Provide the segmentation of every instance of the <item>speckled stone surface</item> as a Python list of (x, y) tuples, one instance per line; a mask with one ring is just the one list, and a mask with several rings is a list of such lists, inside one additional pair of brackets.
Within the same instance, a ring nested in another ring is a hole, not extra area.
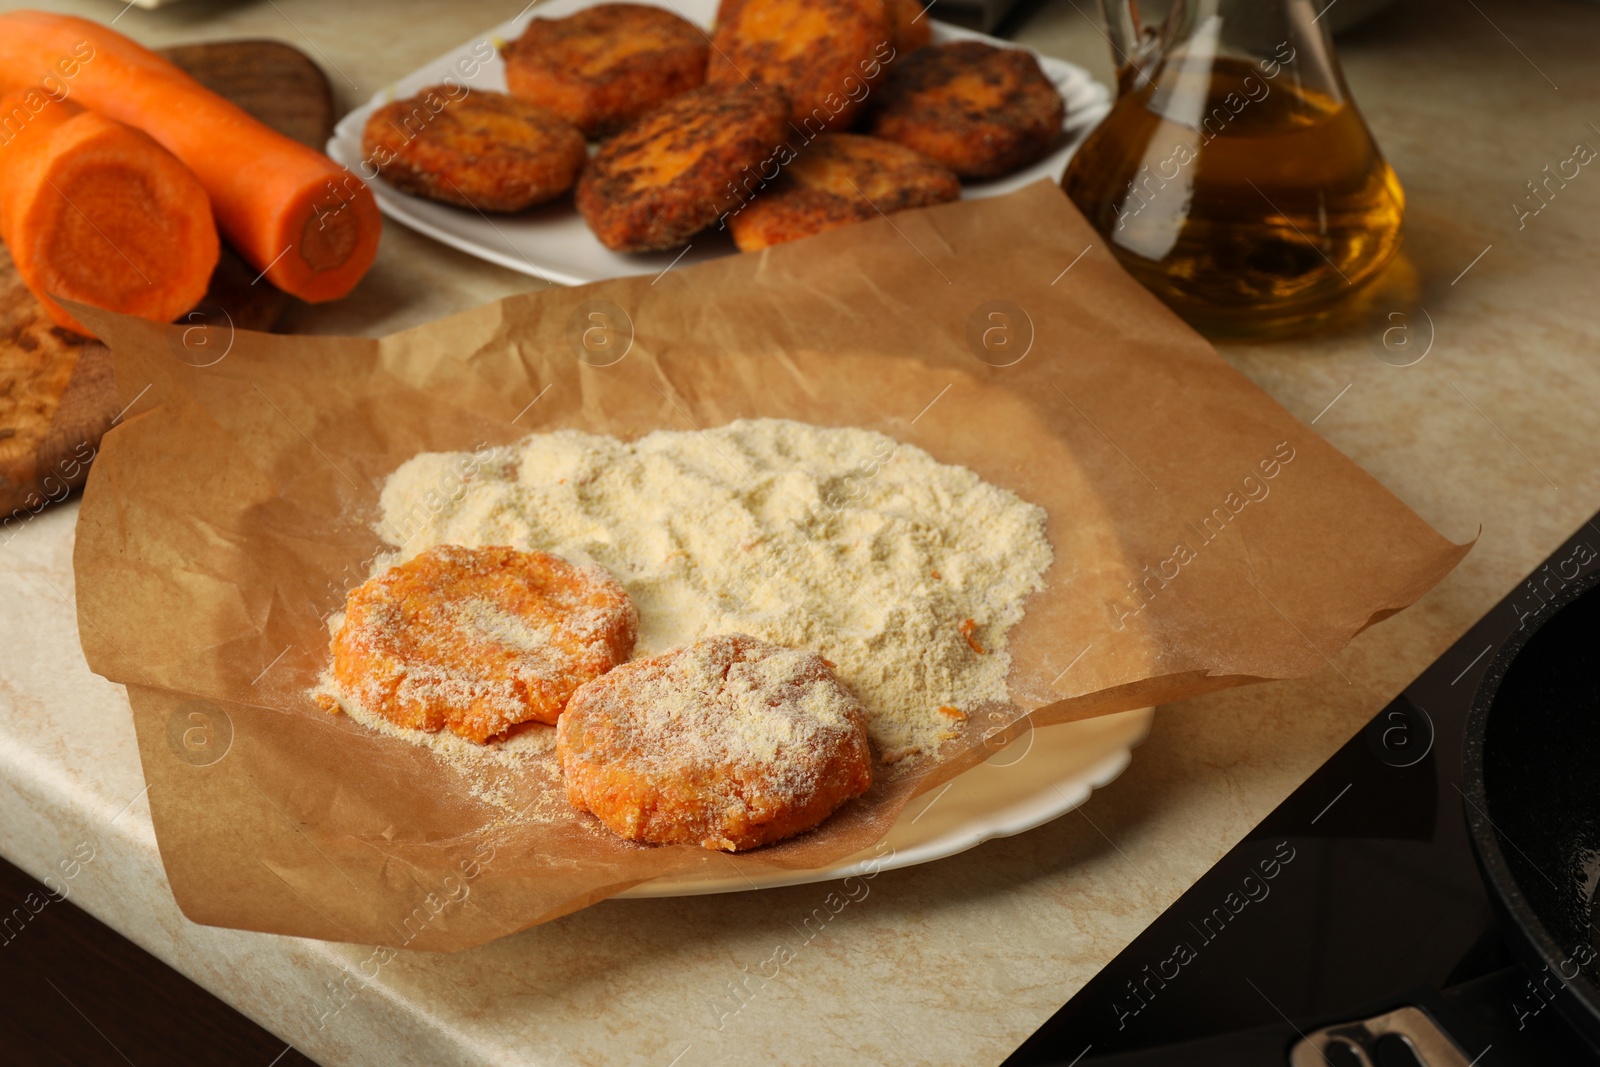
[[(1518, 227), (1526, 184), (1585, 144), (1600, 147), (1599, 7), (1559, 2), (1404, 0), (1341, 42), (1348, 82), (1408, 191), (1407, 250), (1374, 294), (1365, 324), (1299, 343), (1224, 347), (1224, 355), (1454, 540), (1481, 539), (1463, 565), (1416, 607), (1366, 633), (1310, 679), (1238, 690), (1163, 709), (1129, 771), (1082, 809), (1044, 827), (922, 868), (885, 873), (809, 942), (800, 927), (827, 892), (818, 886), (707, 898), (609, 903), (460, 955), (404, 954), (363, 977), (370, 950), (193, 926), (177, 913), (161, 873), (124, 697), (88, 671), (77, 648), (70, 560), (74, 506), (47, 512), (0, 540), (0, 854), (41, 878), (90, 841), (96, 857), (64, 883), (72, 899), (320, 1061), (331, 1064), (972, 1064), (997, 1063), (1513, 584), (1600, 505), (1600, 168), (1587, 166)], [(346, 107), (452, 44), (516, 13), (522, 5), (468, 0), (349, 5), (290, 0), (248, 5), (192, 0), (153, 12), (128, 10), (117, 27), (151, 44), (232, 36), (278, 36), (322, 59)], [(380, 334), (542, 284), (472, 259), (389, 225), (377, 268), (349, 301), (300, 313), (306, 331)], [(1109, 76), (1109, 57), (1088, 0), (1044, 0), (1022, 22), (1019, 39)], [(1406, 368), (1381, 337), (1396, 325), (1426, 357)], [(110, 20), (122, 4), (77, 0), (51, 5)], [(782, 943), (795, 954), (780, 970), (762, 966)]]

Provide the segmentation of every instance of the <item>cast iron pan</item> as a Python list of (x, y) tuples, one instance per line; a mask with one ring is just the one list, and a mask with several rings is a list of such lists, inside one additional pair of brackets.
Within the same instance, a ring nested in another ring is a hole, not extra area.
[(1515, 632), (1491, 662), (1477, 692), (1466, 723), (1463, 788), (1465, 813), (1477, 859), (1500, 914), (1507, 940), (1532, 979), (1527, 1009), (1552, 1001), (1589, 1043), (1600, 1051), (1600, 940), (1592, 920), (1600, 869), (1600, 587), (1600, 575), (1567, 585)]

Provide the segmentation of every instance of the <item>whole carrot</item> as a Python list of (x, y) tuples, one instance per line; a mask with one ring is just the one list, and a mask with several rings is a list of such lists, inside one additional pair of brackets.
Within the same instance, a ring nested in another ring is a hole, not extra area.
[(0, 232), (22, 279), (56, 324), (85, 335), (89, 332), (51, 296), (56, 296), (167, 323), (201, 301), (219, 257), (219, 238), (205, 192), (189, 169), (146, 134), (37, 89), (0, 96)]
[(82, 18), (24, 10), (0, 14), (0, 92), (42, 86), (55, 95), (68, 97), (86, 108), (145, 131), (192, 170), (209, 196), (218, 224), (230, 243), (277, 287), (311, 302), (335, 299), (347, 294), (367, 271), (376, 255), (382, 220), (370, 191), (358, 178), (323, 155), (267, 127), (236, 106), (208, 90), (171, 63), (106, 26)]

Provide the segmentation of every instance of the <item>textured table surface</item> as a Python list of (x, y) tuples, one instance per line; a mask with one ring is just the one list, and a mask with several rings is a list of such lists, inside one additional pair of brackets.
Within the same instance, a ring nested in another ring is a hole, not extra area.
[[(1526, 183), (1600, 139), (1600, 68), (1592, 60), (1600, 9), (1574, 3), (1407, 0), (1341, 42), (1348, 81), (1408, 192), (1407, 251), (1376, 292), (1369, 325), (1309, 341), (1223, 350), (1226, 357), (1456, 541), (1482, 536), (1465, 563), (1417, 606), (1366, 633), (1314, 676), (1164, 707), (1129, 771), (1082, 809), (1042, 828), (925, 867), (883, 874), (771, 980), (746, 979), (822, 900), (821, 886), (708, 898), (606, 903), (532, 931), (457, 955), (402, 954), (368, 982), (357, 970), (368, 949), (193, 926), (176, 912), (159, 866), (126, 703), (119, 689), (89, 674), (77, 646), (70, 562), (74, 506), (46, 512), (0, 543), (0, 853), (36, 877), (53, 874), (78, 903), (318, 1060), (332, 1064), (415, 1062), (507, 1064), (997, 1063), (1600, 503), (1600, 329), (1593, 296), (1600, 273), (1600, 170), (1586, 166), (1533, 213)], [(450, 45), (516, 13), (521, 4), (468, 0), (351, 5), (285, 0), (246, 5), (194, 0), (155, 11), (127, 10), (116, 26), (151, 45), (228, 36), (278, 36), (321, 60), (346, 108)], [(377, 268), (349, 301), (300, 313), (306, 331), (381, 334), (540, 284), (389, 226)], [(1109, 60), (1088, 0), (1044, 0), (1021, 24), (1019, 39), (1109, 77)], [(1425, 358), (1404, 368), (1381, 338), (1395, 327)], [(108, 21), (122, 5), (84, 1), (53, 4)], [(730, 998), (730, 982), (754, 991), (742, 1001)]]

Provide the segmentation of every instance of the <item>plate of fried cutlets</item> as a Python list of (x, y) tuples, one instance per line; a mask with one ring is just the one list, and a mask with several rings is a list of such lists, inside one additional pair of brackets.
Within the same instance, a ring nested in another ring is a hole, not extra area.
[(641, 274), (759, 249), (916, 207), (1008, 192), (1042, 178), (1059, 179), (1074, 149), (1110, 108), (1110, 92), (1080, 67), (937, 21), (915, 0), (670, 0), (658, 4), (551, 0), (471, 40), (395, 83), (339, 122), (327, 151), (370, 184), (384, 213), (412, 229), (499, 265), (564, 285)]

